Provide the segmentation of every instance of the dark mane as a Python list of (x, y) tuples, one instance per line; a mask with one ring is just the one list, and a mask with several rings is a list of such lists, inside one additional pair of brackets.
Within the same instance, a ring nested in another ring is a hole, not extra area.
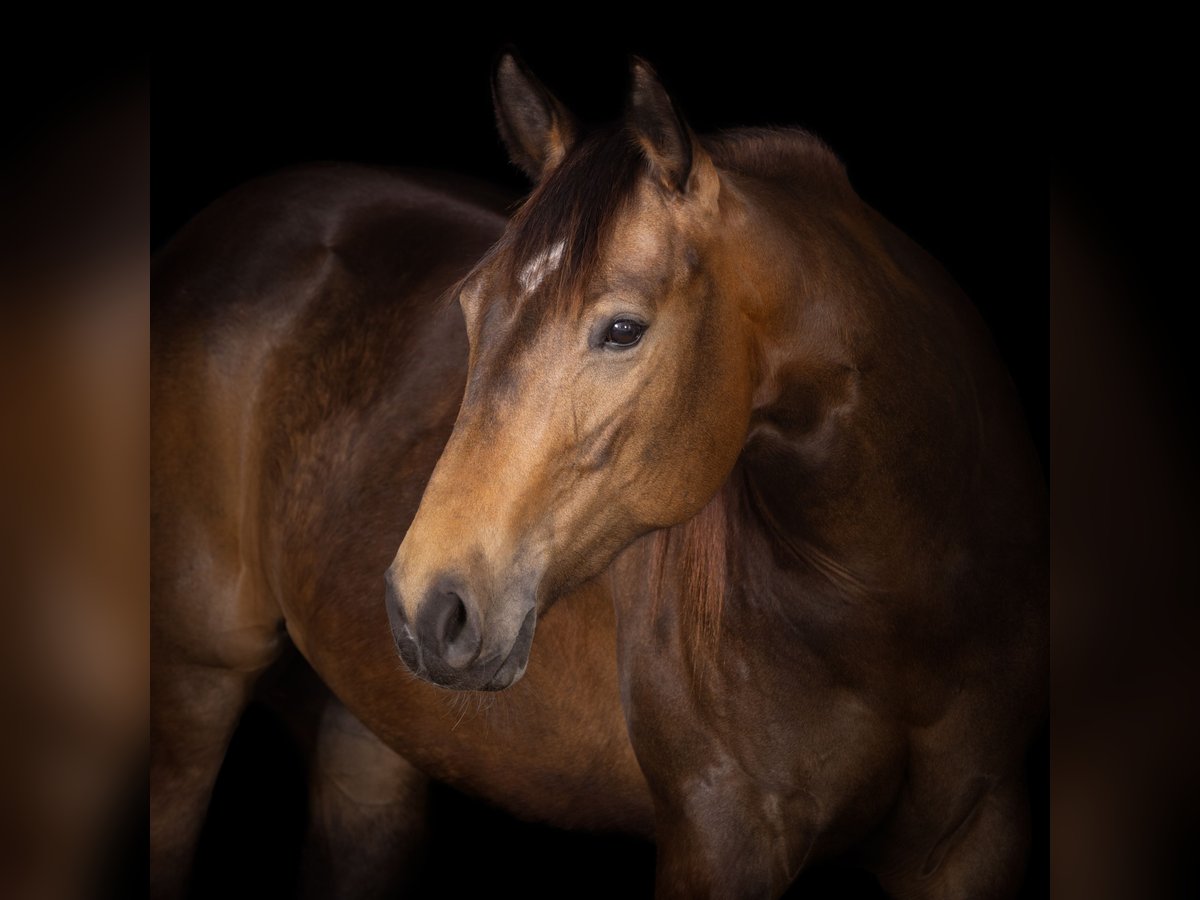
[[(576, 308), (582, 301), (582, 291), (596, 267), (613, 225), (629, 201), (645, 165), (644, 157), (632, 134), (622, 125), (606, 127), (584, 137), (534, 190), (514, 216), (505, 235), (495, 249), (505, 264), (499, 276), (510, 298), (528, 294), (527, 301), (545, 309)], [(531, 264), (559, 242), (563, 242), (562, 258), (556, 270), (533, 291), (522, 291), (521, 276)]]
[[(647, 161), (633, 134), (620, 122), (587, 134), (531, 193), (512, 218), (506, 234), (487, 257), (503, 260), (499, 282), (509, 298), (521, 297), (536, 312), (576, 310), (583, 301), (583, 291), (599, 263), (611, 229), (630, 200)], [(732, 172), (824, 186), (838, 190), (849, 187), (842, 164), (821, 140), (799, 128), (746, 128), (704, 136), (700, 140), (719, 168)], [(561, 241), (563, 245), (560, 263), (532, 292), (522, 289), (521, 274)]]

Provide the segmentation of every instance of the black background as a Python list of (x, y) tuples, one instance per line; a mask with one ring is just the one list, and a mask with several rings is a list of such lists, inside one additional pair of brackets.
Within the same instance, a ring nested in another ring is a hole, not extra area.
[(1041, 55), (1025, 23), (1000, 19), (963, 23), (947, 20), (884, 22), (867, 35), (852, 21), (786, 25), (766, 19), (745, 24), (681, 22), (676, 28), (591, 23), (551, 37), (545, 24), (486, 26), (464, 12), (475, 27), (461, 32), (446, 24), (417, 27), (380, 20), (321, 22), (304, 29), (252, 33), (160, 46), (153, 69), (152, 239), (156, 248), (202, 207), (246, 179), (297, 162), (326, 159), (430, 167), (475, 174), (522, 191), (528, 186), (506, 157), (493, 126), (489, 71), (498, 48), (512, 42), (543, 81), (583, 120), (614, 118), (624, 104), (628, 53), (641, 53), (656, 67), (694, 128), (700, 132), (742, 125), (802, 125), (823, 138), (842, 159), (859, 194), (940, 260), (982, 311), (1014, 375), (1039, 445), (1045, 451), (1047, 408), (1047, 186)]
[[(697, 132), (738, 125), (799, 124), (821, 136), (843, 160), (858, 194), (937, 257), (979, 306), (1013, 375), (1044, 461), (1047, 448), (1047, 213), (1041, 55), (1028, 23), (1002, 18), (869, 21), (866, 13), (841, 21), (815, 20), (805, 7), (790, 8), (786, 21), (741, 11), (736, 22), (687, 9), (666, 25), (649, 26), (645, 8), (628, 17), (607, 6), (559, 10), (542, 21), (489, 23), (457, 7), (440, 23), (382, 6), (370, 15), (333, 21), (324, 11), (308, 22), (221, 22), (219, 29), (181, 20), (160, 36), (153, 62), (152, 247), (159, 248), (192, 214), (245, 179), (297, 162), (322, 159), (419, 166), (471, 173), (522, 190), (525, 182), (507, 161), (494, 131), (489, 88), (490, 67), (498, 48), (512, 41), (545, 83), (585, 121), (617, 116), (624, 100), (630, 51), (651, 60)], [(654, 856), (649, 848), (619, 840), (566, 835), (519, 823), (448, 790), (438, 789), (426, 894), (442, 896), (486, 890), (499, 880), (528, 896), (649, 896)], [(227, 897), (236, 886), (274, 896), (290, 885), (304, 802), (301, 765), (278, 722), (255, 706), (230, 751), (201, 849), (202, 893)], [(1046, 895), (1046, 741), (1044, 735), (1030, 758), (1035, 782), (1035, 849), (1026, 896)], [(869, 878), (824, 866), (804, 878), (792, 893), (819, 897), (876, 896)]]

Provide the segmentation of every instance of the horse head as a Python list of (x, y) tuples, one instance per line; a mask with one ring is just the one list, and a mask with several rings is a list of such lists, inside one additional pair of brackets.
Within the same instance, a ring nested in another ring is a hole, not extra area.
[(568, 111), (509, 53), (498, 64), (492, 86), (499, 129), (514, 160), (537, 184), (494, 247), (456, 288), (470, 342), (468, 381), (456, 424), (387, 577), (389, 614), (401, 656), (414, 672), (438, 684), (459, 689), (503, 689), (525, 671), (537, 618), (564, 592), (603, 571), (621, 549), (642, 534), (685, 521), (701, 510), (728, 476), (744, 443), (751, 409), (753, 343), (730, 281), (737, 274), (727, 261), (747, 251), (725, 220), (738, 212), (722, 204), (722, 177), (648, 64), (635, 59), (627, 111), (621, 121), (584, 134)]

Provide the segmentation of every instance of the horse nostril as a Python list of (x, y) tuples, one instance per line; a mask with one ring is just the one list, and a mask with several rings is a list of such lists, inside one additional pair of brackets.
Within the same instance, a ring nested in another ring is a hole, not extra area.
[(436, 589), (427, 596), (422, 609), (418, 615), (418, 635), (423, 645), (449, 666), (460, 669), (466, 667), (478, 657), (481, 644), (481, 636), (467, 603), (457, 590)]
[(465, 605), (456, 593), (451, 593), (447, 596), (453, 601), (446, 606), (450, 611), (445, 617), (442, 632), (442, 643), (446, 645), (452, 645), (461, 634), (467, 622), (467, 613)]

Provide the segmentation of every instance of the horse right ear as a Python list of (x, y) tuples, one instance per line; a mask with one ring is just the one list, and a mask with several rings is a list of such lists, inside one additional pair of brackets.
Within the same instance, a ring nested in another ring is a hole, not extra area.
[(493, 76), (492, 89), (497, 125), (512, 161), (534, 181), (539, 181), (559, 163), (576, 140), (577, 128), (574, 119), (566, 109), (527, 68), (512, 50), (505, 50), (498, 59)]

